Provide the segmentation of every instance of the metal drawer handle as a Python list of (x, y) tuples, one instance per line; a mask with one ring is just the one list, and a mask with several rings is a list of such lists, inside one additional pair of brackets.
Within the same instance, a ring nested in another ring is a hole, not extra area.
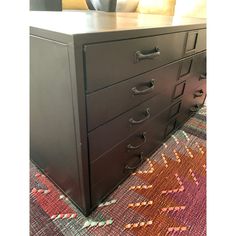
[(199, 80), (206, 80), (206, 74), (201, 74), (199, 78)]
[(127, 165), (126, 164), (125, 169), (129, 170), (133, 170), (137, 168), (137, 167), (141, 165), (144, 159), (143, 157), (143, 153), (142, 152), (138, 155), (139, 161), (136, 165), (131, 167), (132, 166)]
[(200, 109), (200, 105), (196, 104), (197, 105), (192, 106), (190, 109), (191, 112), (196, 112)]
[(129, 119), (129, 122), (132, 124), (138, 124), (142, 123), (148, 119), (150, 118), (150, 108), (147, 108), (145, 112), (145, 117), (143, 119), (139, 120), (135, 120), (132, 118)]
[(132, 88), (132, 91), (134, 95), (143, 95), (148, 93), (154, 90), (155, 84), (154, 86), (155, 80), (153, 79), (149, 82), (150, 86), (149, 84), (150, 87), (146, 89), (142, 90), (138, 90), (136, 87)]
[(149, 59), (153, 59), (157, 57), (158, 56), (160, 56), (160, 49), (157, 47), (155, 47), (154, 50), (154, 52), (146, 54), (142, 53), (141, 51), (137, 51), (135, 54), (135, 61), (136, 63), (142, 60)]
[(198, 97), (202, 97), (204, 93), (205, 92), (201, 89), (199, 90), (194, 93), (194, 98)]
[(143, 142), (140, 144), (136, 146), (131, 145), (133, 144), (128, 144), (127, 147), (129, 149), (134, 150), (139, 148), (145, 144), (146, 142), (146, 132), (143, 132), (141, 135), (142, 140), (143, 138)]

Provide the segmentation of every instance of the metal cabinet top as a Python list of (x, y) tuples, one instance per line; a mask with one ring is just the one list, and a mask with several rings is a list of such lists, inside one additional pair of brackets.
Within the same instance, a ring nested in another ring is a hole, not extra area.
[(68, 35), (80, 35), (94, 33), (111, 32), (115, 32), (140, 30), (146, 30), (155, 29), (162, 33), (185, 30), (190, 30), (196, 28), (206, 28), (206, 19), (185, 17), (169, 16), (156, 15), (152, 14), (128, 13), (111, 13), (92, 11), (66, 11), (62, 12), (30, 12), (31, 31), (37, 28), (60, 33)]

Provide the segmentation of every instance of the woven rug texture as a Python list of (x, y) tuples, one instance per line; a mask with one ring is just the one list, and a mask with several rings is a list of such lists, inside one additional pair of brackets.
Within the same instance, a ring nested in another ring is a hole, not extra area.
[(88, 218), (84, 217), (70, 201), (59, 189), (30, 162), (30, 235), (35, 236), (67, 236), (82, 235), (91, 236), (144, 235), (148, 236), (177, 235), (182, 235), (201, 236), (206, 235), (206, 107), (204, 106), (196, 115), (189, 119), (183, 127), (177, 131), (158, 149), (154, 155), (145, 161), (143, 165), (117, 188)]

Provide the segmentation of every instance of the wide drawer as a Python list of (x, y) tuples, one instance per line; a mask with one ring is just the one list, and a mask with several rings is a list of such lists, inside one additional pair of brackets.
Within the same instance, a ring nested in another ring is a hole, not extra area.
[[(115, 145), (140, 128), (147, 123), (154, 117), (163, 110), (171, 104), (171, 94), (166, 94), (168, 95), (162, 97), (158, 96), (158, 95), (145, 102), (115, 119), (101, 126), (89, 133), (88, 137), (89, 139), (89, 146), (90, 160), (93, 161), (95, 160), (105, 152), (111, 149)], [(180, 107), (178, 103), (174, 103), (170, 108), (170, 116), (174, 116), (178, 112)]]
[(177, 62), (152, 71), (120, 83), (107, 88), (103, 89), (91, 94), (87, 95), (87, 108), (88, 130), (90, 131), (123, 113), (137, 105), (154, 96), (157, 95), (159, 99), (157, 99), (157, 108), (161, 110), (163, 108), (168, 105), (172, 96), (173, 91), (173, 87), (178, 77), (179, 68), (180, 62)]
[(103, 200), (103, 198), (113, 191), (115, 187), (117, 187), (127, 176), (131, 174), (133, 170), (137, 168), (142, 162), (142, 160), (150, 156), (157, 148), (161, 146), (162, 142), (165, 137), (170, 109), (168, 108), (162, 113), (156, 117), (146, 125), (140, 129), (132, 135), (123, 141), (115, 147), (110, 151), (91, 164), (90, 175), (91, 173), (91, 189), (92, 205), (95, 206)]
[(186, 32), (181, 32), (179, 33), (174, 33), (157, 36), (134, 39), (103, 43), (87, 45), (84, 46), (86, 71), (86, 91), (91, 92), (108, 86), (158, 67), (181, 58), (184, 55)]

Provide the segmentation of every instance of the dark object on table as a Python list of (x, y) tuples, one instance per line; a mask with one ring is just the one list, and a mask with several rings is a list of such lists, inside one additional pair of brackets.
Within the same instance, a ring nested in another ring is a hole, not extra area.
[(86, 3), (90, 11), (91, 10), (96, 10), (93, 5), (91, 1), (90, 0), (86, 0)]
[(30, 0), (30, 11), (62, 11), (62, 0)]
[(110, 12), (116, 12), (114, 11), (123, 12), (134, 12), (138, 6), (139, 0), (86, 0), (87, 3), (90, 10), (92, 10), (91, 5), (92, 5), (95, 10)]

